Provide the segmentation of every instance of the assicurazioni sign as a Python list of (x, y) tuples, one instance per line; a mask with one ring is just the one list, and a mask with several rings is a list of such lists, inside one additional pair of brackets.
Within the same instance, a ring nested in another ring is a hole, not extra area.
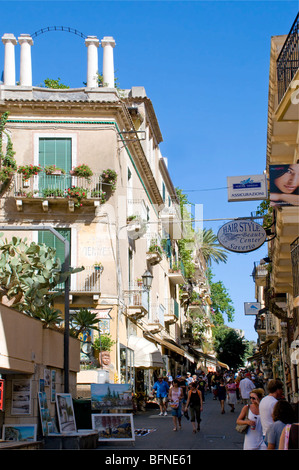
[(219, 243), (228, 250), (239, 253), (246, 253), (258, 249), (266, 241), (266, 233), (261, 225), (249, 219), (237, 219), (239, 220), (234, 220), (223, 225), (219, 230), (217, 236)]

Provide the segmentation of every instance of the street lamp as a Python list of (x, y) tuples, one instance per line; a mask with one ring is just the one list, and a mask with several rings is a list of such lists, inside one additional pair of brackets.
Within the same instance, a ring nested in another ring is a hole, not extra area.
[(145, 290), (149, 291), (151, 287), (153, 278), (153, 275), (147, 270), (142, 276), (143, 286), (145, 289)]

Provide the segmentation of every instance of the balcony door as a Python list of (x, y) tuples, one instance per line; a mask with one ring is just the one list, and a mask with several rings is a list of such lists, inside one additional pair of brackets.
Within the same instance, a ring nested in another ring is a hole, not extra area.
[(71, 177), (69, 172), (72, 168), (72, 139), (63, 137), (64, 138), (48, 137), (39, 137), (39, 164), (44, 167), (52, 165), (65, 171), (65, 175), (60, 176), (52, 175), (46, 175), (45, 173), (41, 173), (39, 180), (39, 189), (42, 194), (45, 189), (55, 190), (64, 192), (67, 188), (71, 186)]

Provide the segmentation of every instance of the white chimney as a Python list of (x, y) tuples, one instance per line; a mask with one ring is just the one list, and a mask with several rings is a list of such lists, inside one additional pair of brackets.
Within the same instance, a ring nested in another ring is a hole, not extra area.
[(106, 86), (110, 88), (115, 88), (114, 79), (114, 66), (113, 49), (116, 43), (113, 37), (107, 37), (107, 36), (102, 39), (101, 44), (103, 48), (103, 86)]
[(88, 36), (85, 41), (85, 45), (87, 46), (87, 88), (94, 88), (98, 87), (98, 52), (97, 50), (99, 46), (99, 41), (96, 36)]
[(33, 41), (30, 35), (26, 34), (21, 34), (18, 41), (21, 46), (20, 57), (20, 85), (25, 86), (32, 87), (32, 72), (31, 49), (32, 44), (33, 46)]
[(17, 40), (13, 34), (5, 33), (2, 38), (2, 41), (5, 46), (4, 63), (4, 85), (10, 86), (11, 85), (15, 85), (16, 80), (15, 75), (16, 77), (15, 70), (15, 45), (17, 44)]

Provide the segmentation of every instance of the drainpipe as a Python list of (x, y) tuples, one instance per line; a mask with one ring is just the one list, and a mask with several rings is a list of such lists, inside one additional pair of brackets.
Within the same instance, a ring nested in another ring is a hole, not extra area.
[(107, 36), (102, 39), (101, 44), (103, 48), (103, 86), (110, 88), (115, 88), (114, 79), (114, 64), (113, 49), (116, 43), (113, 37)]
[(87, 46), (87, 88), (98, 88), (98, 53), (99, 41), (96, 36), (88, 36), (85, 41), (85, 45)]
[(20, 57), (20, 85), (23, 86), (32, 87), (32, 71), (31, 50), (31, 46), (33, 45), (33, 41), (30, 35), (26, 34), (21, 34), (18, 41), (21, 46)]
[(6, 33), (2, 38), (2, 41), (5, 46), (4, 65), (4, 85), (9, 86), (15, 86), (16, 79), (15, 68), (15, 45), (17, 44), (17, 40), (13, 34)]

